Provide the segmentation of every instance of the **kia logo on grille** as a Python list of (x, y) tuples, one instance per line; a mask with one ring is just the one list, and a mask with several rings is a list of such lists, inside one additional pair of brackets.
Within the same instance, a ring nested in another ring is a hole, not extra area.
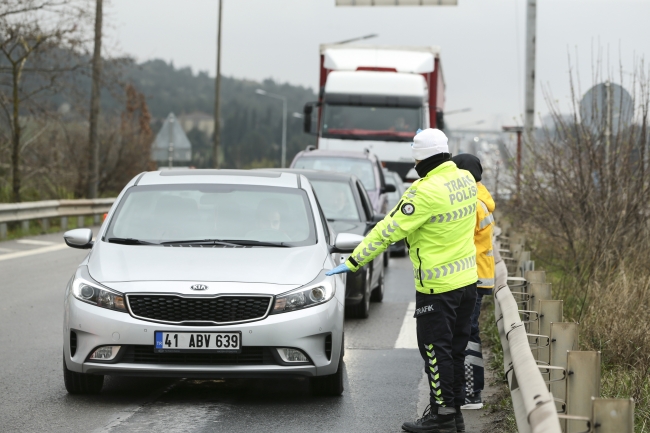
[(201, 291), (209, 289), (208, 288), (208, 286), (203, 284), (196, 284), (189, 287), (193, 290)]

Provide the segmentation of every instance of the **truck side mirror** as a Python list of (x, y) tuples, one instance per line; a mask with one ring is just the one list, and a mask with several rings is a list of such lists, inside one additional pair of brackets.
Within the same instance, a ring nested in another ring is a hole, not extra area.
[(304, 132), (309, 134), (316, 135), (319, 133), (313, 130), (315, 124), (317, 130), (317, 118), (313, 119), (314, 114), (318, 114), (318, 110), (314, 110), (314, 107), (319, 107), (321, 103), (315, 102), (306, 103), (303, 110), (303, 128)]

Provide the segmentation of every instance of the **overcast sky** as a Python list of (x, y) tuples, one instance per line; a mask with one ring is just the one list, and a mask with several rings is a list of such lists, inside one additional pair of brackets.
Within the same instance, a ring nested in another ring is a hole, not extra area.
[[(451, 126), (494, 128), (520, 120), (523, 111), (524, 79), (525, 0), (459, 0), (458, 7), (334, 7), (335, 0), (224, 0), (222, 72), (229, 76), (259, 80), (267, 78), (316, 88), (318, 80), (318, 47), (320, 43), (334, 42), (372, 33), (380, 35), (366, 43), (389, 45), (439, 45), (442, 49), (442, 64), (447, 87), (446, 111), (471, 107), (471, 112), (449, 116), (447, 120)], [(537, 69), (536, 111), (547, 113), (541, 86), (550, 87), (555, 99), (566, 107), (569, 96), (568, 55), (581, 71), (583, 93), (591, 85), (593, 54), (600, 47), (617, 72), (620, 58), (626, 74), (634, 70), (634, 57), (650, 57), (650, 0), (538, 0)], [(207, 71), (213, 76), (216, 69), (216, 0), (111, 0), (106, 9), (107, 32), (118, 53), (131, 55), (140, 61), (156, 58), (174, 62), (175, 66), (190, 66), (195, 71)], [(618, 71), (613, 81), (620, 82)]]

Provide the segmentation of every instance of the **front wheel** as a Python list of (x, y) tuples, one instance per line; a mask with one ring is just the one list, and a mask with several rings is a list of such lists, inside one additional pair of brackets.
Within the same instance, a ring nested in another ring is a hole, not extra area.
[(384, 297), (385, 287), (385, 270), (382, 268), (379, 278), (377, 287), (374, 288), (372, 292), (371, 299), (372, 302), (382, 302)]
[(96, 375), (73, 372), (67, 369), (65, 358), (64, 355), (63, 362), (63, 369), (64, 383), (67, 391), (71, 394), (97, 394), (102, 390), (104, 379), (104, 375)]
[(368, 269), (363, 277), (363, 283), (364, 291), (362, 300), (357, 304), (346, 307), (346, 312), (349, 317), (365, 319), (369, 316), (370, 303), (371, 291), (371, 284), (372, 276), (370, 270)]

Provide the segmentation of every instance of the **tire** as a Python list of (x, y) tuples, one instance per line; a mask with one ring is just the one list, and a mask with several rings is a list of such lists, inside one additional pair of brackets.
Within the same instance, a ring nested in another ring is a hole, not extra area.
[(372, 278), (370, 270), (367, 270), (364, 276), (364, 294), (362, 300), (357, 304), (346, 307), (346, 312), (349, 317), (365, 319), (368, 318), (369, 314), (370, 305), (371, 289), (370, 287)]
[(385, 271), (382, 269), (381, 273), (379, 277), (378, 286), (373, 289), (371, 297), (371, 302), (382, 302), (384, 297), (385, 287)]
[(66, 364), (64, 355), (63, 360), (63, 369), (64, 383), (67, 391), (71, 394), (81, 395), (88, 394), (98, 394), (102, 390), (104, 379), (104, 375), (96, 375), (79, 373), (68, 370)]
[(334, 397), (339, 396), (344, 392), (343, 375), (343, 358), (340, 356), (337, 372), (332, 375), (312, 377), (311, 380), (311, 385), (313, 394), (321, 396), (329, 396)]
[(403, 239), (396, 244), (396, 246), (402, 246), (402, 248), (394, 250), (393, 252), (393, 256), (398, 257), (403, 257), (407, 256), (407, 250), (406, 243)]

